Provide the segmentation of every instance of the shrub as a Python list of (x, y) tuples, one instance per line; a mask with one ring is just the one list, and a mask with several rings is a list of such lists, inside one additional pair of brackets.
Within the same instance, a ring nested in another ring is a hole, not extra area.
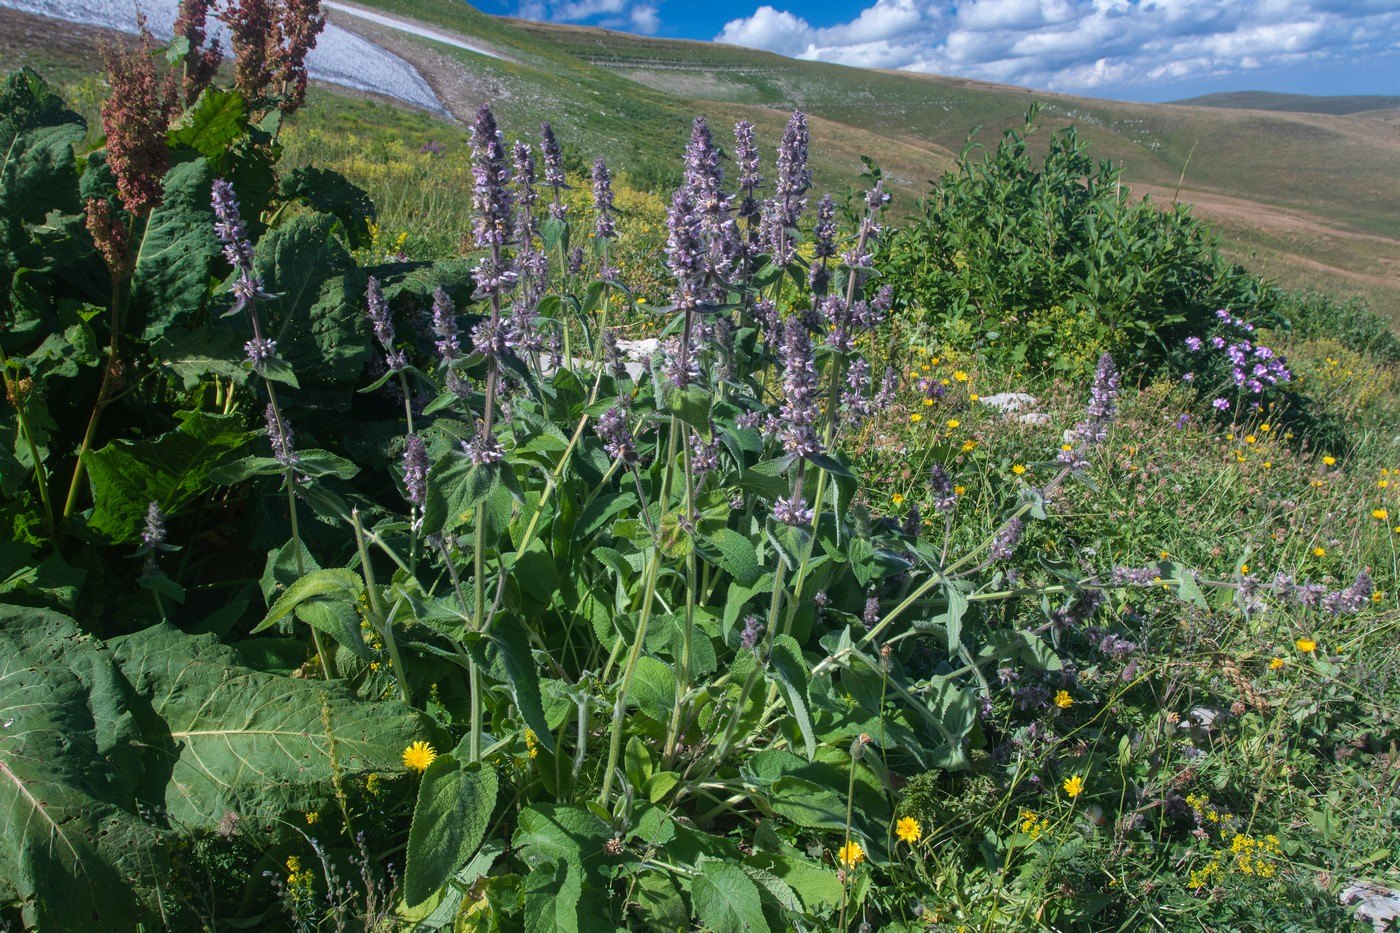
[(1155, 367), (1180, 339), (1206, 328), (1217, 309), (1225, 308), (1256, 322), (1274, 308), (1271, 289), (1220, 254), (1214, 235), (1181, 204), (1162, 211), (1145, 199), (1133, 202), (1121, 182), (1121, 169), (1107, 162), (1095, 162), (1072, 126), (1052, 136), (1038, 166), (1027, 145), (1038, 112), (1033, 107), (1022, 131), (1008, 131), (991, 154), (979, 158), (971, 140), (959, 154), (957, 168), (937, 181), (928, 197), (920, 200), (910, 221), (887, 240), (876, 262), (895, 290), (897, 304), (915, 316), (942, 323), (970, 320), (984, 350), (1014, 365), (1060, 373), (1087, 373), (1100, 352), (1111, 352)]

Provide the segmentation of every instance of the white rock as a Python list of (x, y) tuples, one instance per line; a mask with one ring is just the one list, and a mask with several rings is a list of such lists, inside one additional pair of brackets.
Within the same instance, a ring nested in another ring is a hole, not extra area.
[(1355, 916), (1358, 920), (1371, 923), (1375, 933), (1383, 933), (1392, 927), (1392, 922), (1400, 920), (1400, 892), (1370, 882), (1354, 881), (1346, 886), (1339, 895), (1339, 902), (1345, 906), (1360, 905), (1356, 911)]
[(1009, 392), (979, 397), (978, 401), (982, 404), (992, 407), (1003, 413), (1011, 413), (1038, 406), (1038, 399), (1031, 395), (1024, 393)]

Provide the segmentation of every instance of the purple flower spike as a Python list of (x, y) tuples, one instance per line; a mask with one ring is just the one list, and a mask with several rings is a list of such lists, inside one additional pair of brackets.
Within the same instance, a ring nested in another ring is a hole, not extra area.
[(407, 501), (412, 505), (420, 507), (425, 503), (427, 479), (430, 464), (425, 444), (419, 435), (410, 434), (407, 438), (403, 459), (404, 481)]
[(780, 523), (797, 526), (806, 526), (811, 524), (814, 518), (814, 512), (800, 495), (794, 495), (790, 497), (776, 499), (773, 510), (773, 518)]
[(501, 135), (489, 105), (483, 103), (478, 110), (471, 131), (473, 194), (472, 202), (475, 213), (474, 242), (479, 247), (502, 246), (510, 242), (513, 230), (512, 198), (509, 187), (511, 176)]

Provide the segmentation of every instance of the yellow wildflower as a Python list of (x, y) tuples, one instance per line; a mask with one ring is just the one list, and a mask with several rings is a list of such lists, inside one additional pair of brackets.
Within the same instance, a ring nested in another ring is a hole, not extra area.
[(923, 401), (923, 405), (926, 407), (930, 407), (934, 404), (934, 400), (931, 398), (925, 398)]
[(904, 496), (896, 492), (892, 497), (893, 504), (897, 506), (902, 504), (904, 500)]
[(969, 401), (976, 402), (980, 400), (980, 395), (976, 393), (971, 393), (969, 396)]
[(421, 772), (425, 771), (438, 756), (434, 748), (428, 743), (424, 741), (417, 741), (408, 746), (403, 753), (402, 759), (404, 767), (410, 770)]
[(897, 821), (896, 828), (896, 833), (900, 840), (911, 845), (919, 840), (922, 836), (922, 827), (917, 819), (906, 816)]
[(955, 485), (954, 489), (955, 495), (960, 496), (964, 495), (966, 492), (966, 487), (962, 485)]
[(1081, 776), (1075, 775), (1063, 781), (1063, 789), (1066, 795), (1071, 798), (1075, 798), (1081, 794), (1084, 788), (1084, 782)]
[(1285, 666), (1286, 662), (1282, 657), (1273, 657), (1269, 663), (1269, 669), (1275, 671), (1280, 669)]
[(1074, 700), (1067, 691), (1062, 689), (1055, 694), (1053, 701), (1056, 706), (1061, 709), (1068, 709), (1074, 704)]
[(1295, 641), (1295, 646), (1300, 652), (1307, 653), (1311, 653), (1315, 651), (1317, 647), (1317, 643), (1312, 638), (1300, 638)]
[(950, 419), (945, 423), (949, 429), (955, 429), (960, 427), (961, 422), (957, 419)]
[(1012, 472), (1016, 475), (1023, 475), (1027, 469), (1023, 464), (1017, 464), (1012, 467)]
[(1326, 455), (1322, 457), (1322, 461), (1325, 465), (1330, 467), (1335, 465), (1337, 461), (1335, 457), (1331, 455)]
[(910, 421), (914, 423), (922, 422), (923, 418), (922, 414), (916, 412), (910, 415)]
[(320, 816), (318, 811), (305, 812), (305, 819), (308, 825), (314, 825), (319, 822)]
[(1389, 515), (1388, 511), (1384, 508), (1378, 508), (1373, 510), (1371, 514), (1374, 519), (1381, 521), (1385, 521), (1388, 519)]
[(1245, 444), (1250, 445), (1255, 444), (1257, 440), (1256, 436), (1251, 434), (1252, 435), (1247, 435), (1244, 439)]
[(956, 370), (953, 377), (957, 382), (965, 383), (969, 381), (969, 376), (964, 370)]
[(1313, 556), (1320, 558), (1326, 556), (1326, 549), (1320, 546), (1317, 546), (1312, 549)]
[(849, 868), (856, 866), (865, 859), (865, 852), (857, 841), (851, 840), (844, 844), (838, 852), (838, 858), (841, 864)]
[(970, 452), (975, 449), (977, 445), (977, 441), (969, 439), (962, 444), (961, 450), (965, 453)]

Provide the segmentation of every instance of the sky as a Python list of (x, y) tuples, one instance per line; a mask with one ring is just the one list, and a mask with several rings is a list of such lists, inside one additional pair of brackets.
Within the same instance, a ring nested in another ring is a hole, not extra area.
[(809, 60), (941, 74), (1092, 96), (1158, 102), (1226, 90), (1261, 90), (1328, 95), (1400, 94), (1400, 0), (879, 0), (829, 0), (819, 3), (766, 0), (477, 0), (484, 10), (540, 20), (601, 26), (640, 34), (727, 42)]

